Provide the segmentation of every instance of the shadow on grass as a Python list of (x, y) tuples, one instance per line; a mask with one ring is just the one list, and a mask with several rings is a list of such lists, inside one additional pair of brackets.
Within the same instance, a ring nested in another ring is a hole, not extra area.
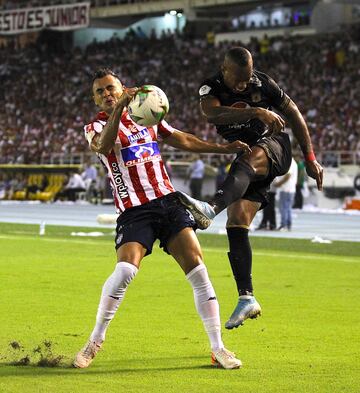
[[(113, 364), (117, 363), (118, 359), (114, 359), (114, 361), (107, 361), (103, 362), (99, 361), (87, 369), (77, 369), (72, 366), (71, 361), (67, 361), (59, 364), (55, 367), (42, 367), (38, 365), (31, 364), (27, 365), (22, 365), (11, 363), (0, 363), (0, 377), (27, 376), (58, 376), (69, 375), (73, 376), (77, 374), (82, 375), (108, 375), (121, 374), (151, 372), (158, 372), (190, 370), (212, 369), (217, 368), (209, 364), (195, 365), (191, 366), (181, 365), (181, 359), (187, 362), (190, 359), (204, 359), (204, 363), (209, 361), (209, 359), (202, 356), (194, 356), (190, 357), (166, 358), (157, 358), (151, 359), (153, 365), (148, 367), (137, 367), (129, 368), (127, 363), (125, 368), (113, 368)], [(176, 361), (177, 365), (175, 366), (164, 366), (156, 365), (156, 363), (167, 363), (170, 361)], [(133, 363), (133, 360), (129, 360), (129, 363)], [(108, 364), (108, 370), (106, 367)]]

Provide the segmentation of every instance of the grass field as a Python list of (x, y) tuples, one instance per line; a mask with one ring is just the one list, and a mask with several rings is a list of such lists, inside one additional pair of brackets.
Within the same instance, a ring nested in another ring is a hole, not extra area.
[[(232, 331), (223, 330), (223, 339), (228, 348), (236, 352), (243, 362), (241, 370), (223, 370), (211, 368), (207, 338), (194, 308), (192, 292), (181, 271), (171, 258), (155, 247), (152, 255), (144, 260), (141, 270), (127, 292), (125, 300), (110, 327), (104, 348), (89, 369), (79, 370), (70, 368), (73, 356), (86, 341), (92, 328), (102, 285), (114, 267), (113, 236), (109, 234), (100, 238), (84, 238), (69, 236), (72, 231), (94, 231), (88, 228), (47, 227), (45, 237), (38, 236), (38, 226), (7, 224), (0, 224), (0, 392), (56, 392), (87, 393), (98, 392), (177, 392), (244, 392), (248, 393), (287, 392), (347, 392), (360, 392), (360, 285), (360, 243), (338, 242), (331, 244), (313, 244), (307, 240), (292, 240), (253, 238), (254, 254), (253, 274), (257, 297), (263, 307), (263, 317), (254, 321), (247, 321), (243, 327)], [(202, 234), (201, 239), (207, 266), (219, 299), (223, 324), (236, 302), (236, 292), (226, 254), (226, 237)], [(59, 356), (63, 357), (58, 367), (40, 367), (37, 362)], [(10, 364), (27, 357), (31, 364), (22, 366)]]

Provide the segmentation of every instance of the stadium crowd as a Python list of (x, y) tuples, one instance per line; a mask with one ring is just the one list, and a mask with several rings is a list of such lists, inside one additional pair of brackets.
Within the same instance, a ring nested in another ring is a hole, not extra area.
[[(122, 40), (115, 36), (107, 42), (93, 42), (83, 51), (78, 48), (63, 50), (42, 43), (34, 44), (20, 50), (10, 46), (0, 48), (0, 79), (2, 86), (0, 93), (0, 102), (2, 109), (0, 116), (0, 163), (46, 163), (53, 153), (75, 153), (87, 151), (88, 147), (83, 135), (83, 124), (88, 122), (94, 115), (90, 88), (92, 71), (101, 66), (108, 65), (117, 72), (128, 87), (148, 83), (158, 85), (167, 93), (170, 103), (170, 112), (167, 119), (174, 127), (192, 132), (201, 137), (210, 140), (217, 140), (215, 128), (205, 122), (200, 113), (197, 94), (199, 86), (203, 79), (213, 73), (225, 50), (235, 42), (225, 43), (216, 48), (204, 39), (196, 39), (185, 36), (165, 34), (161, 37), (138, 37), (135, 31)], [(307, 120), (316, 150), (360, 150), (360, 69), (359, 34), (352, 30), (345, 33), (306, 37), (282, 37), (254, 39), (246, 46), (254, 55), (255, 67), (273, 77), (295, 101)]]

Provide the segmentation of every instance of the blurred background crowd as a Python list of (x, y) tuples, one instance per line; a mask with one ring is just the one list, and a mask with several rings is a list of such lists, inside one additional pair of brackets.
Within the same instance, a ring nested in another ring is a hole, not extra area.
[[(83, 135), (83, 125), (91, 120), (96, 112), (91, 97), (91, 76), (94, 70), (104, 65), (113, 68), (128, 87), (148, 83), (158, 85), (167, 93), (170, 103), (170, 112), (167, 119), (174, 127), (191, 132), (205, 139), (217, 140), (215, 128), (207, 124), (200, 113), (198, 101), (198, 87), (203, 80), (217, 71), (225, 50), (231, 45), (241, 45), (241, 42), (228, 42), (216, 47), (205, 39), (194, 38), (186, 34), (164, 34), (160, 37), (140, 35), (134, 30), (122, 40), (115, 36), (106, 42), (93, 42), (83, 50), (76, 48), (70, 49), (40, 41), (20, 49), (10, 45), (0, 49), (0, 80), (2, 87), (0, 94), (0, 163), (46, 163), (53, 152), (72, 153), (86, 151), (88, 147)], [(360, 150), (360, 75), (359, 28), (352, 27), (345, 32), (307, 37), (278, 37), (254, 39), (246, 46), (253, 54), (256, 68), (271, 75), (297, 104), (308, 122), (316, 150)]]

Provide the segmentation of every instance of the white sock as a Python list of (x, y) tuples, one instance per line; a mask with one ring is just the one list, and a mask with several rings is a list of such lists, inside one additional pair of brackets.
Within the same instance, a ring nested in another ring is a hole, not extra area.
[(186, 275), (187, 280), (192, 284), (196, 308), (202, 320), (210, 341), (211, 349), (215, 351), (224, 347), (221, 337), (221, 325), (219, 311), (219, 306), (214, 289), (209, 278), (205, 264), (200, 264)]
[(138, 271), (137, 267), (127, 262), (118, 262), (113, 273), (109, 277), (103, 287), (97, 314), (95, 327), (90, 337), (90, 340), (100, 344), (105, 340), (106, 331), (124, 297), (127, 287)]

